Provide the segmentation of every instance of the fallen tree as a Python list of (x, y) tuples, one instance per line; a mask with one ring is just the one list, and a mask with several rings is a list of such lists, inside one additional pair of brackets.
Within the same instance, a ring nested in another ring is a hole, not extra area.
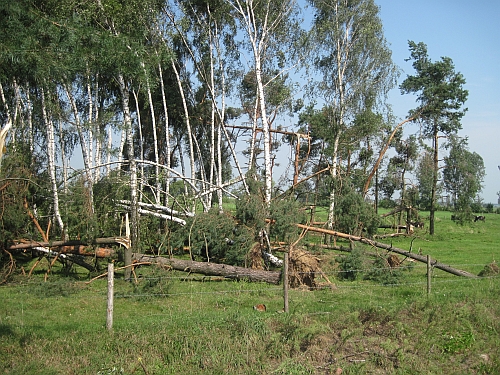
[(161, 257), (135, 253), (131, 256), (133, 261), (155, 263), (159, 265), (186, 272), (198, 273), (210, 276), (222, 276), (233, 279), (240, 280), (245, 280), (275, 284), (279, 284), (281, 279), (281, 272), (275, 271), (267, 271), (241, 267), (232, 266), (224, 264), (205, 262), (200, 262), (170, 258)]
[[(23, 242), (9, 246), (7, 250), (11, 251), (14, 250), (21, 250), (39, 247), (46, 247), (50, 248), (55, 247), (63, 247), (65, 250), (62, 252), (69, 253), (73, 253), (81, 255), (94, 255), (80, 248), (80, 246), (87, 246), (89, 243), (85, 241), (77, 240), (70, 240), (68, 241), (29, 241)], [(107, 244), (109, 245), (116, 244), (120, 244), (126, 247), (130, 247), (130, 240), (125, 237), (111, 237), (107, 238), (97, 238), (91, 241), (89, 244), (103, 245)], [(105, 257), (109, 255), (104, 255)]]
[[(427, 264), (427, 256), (416, 254), (393, 246), (362, 237), (355, 236), (331, 230), (313, 227), (301, 224), (297, 224), (298, 227), (306, 230), (335, 236), (353, 241), (357, 241), (365, 244), (390, 251)], [(431, 263), (433, 267), (458, 276), (462, 276), (472, 278), (477, 278), (478, 276), (462, 270), (457, 269), (434, 260)]]
[[(205, 262), (200, 262), (154, 256), (135, 253), (132, 259), (136, 261), (154, 263), (177, 270), (203, 274), (210, 276), (221, 276), (239, 280), (246, 279), (250, 281), (260, 281), (275, 284), (279, 284), (281, 279), (281, 272), (260, 270), (215, 263)], [(71, 254), (81, 256), (94, 256), (100, 258), (114, 257), (116, 253), (114, 249), (88, 246), (84, 242), (77, 240), (71, 241), (54, 241), (50, 242), (40, 241), (31, 241), (10, 246), (9, 251), (32, 249), (43, 252), (50, 255), (63, 257), (67, 254)], [(120, 237), (112, 237), (108, 238), (98, 238), (91, 242), (94, 244), (117, 244), (128, 245), (126, 238)], [(78, 263), (77, 264), (84, 266), (89, 269), (89, 265)], [(52, 251), (48, 248), (57, 248)], [(75, 258), (68, 259), (74, 261)]]

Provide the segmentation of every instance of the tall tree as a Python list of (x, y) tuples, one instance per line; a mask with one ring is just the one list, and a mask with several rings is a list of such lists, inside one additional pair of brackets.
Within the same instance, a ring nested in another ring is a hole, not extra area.
[(445, 163), (443, 172), (444, 186), (451, 194), (455, 210), (459, 213), (468, 213), (475, 198), (481, 190), (485, 174), (485, 169), (483, 160), (481, 156), (475, 152), (468, 151), (467, 139), (456, 137), (454, 136), (450, 138), (449, 146), (449, 154), (444, 159)]
[[(282, 77), (282, 73), (293, 64), (288, 59), (294, 52), (300, 29), (296, 15), (297, 9), (295, 0), (286, 0), (278, 2), (271, 0), (258, 1), (250, 0), (225, 0), (230, 4), (239, 23), (244, 31), (246, 46), (251, 52), (252, 62), (250, 69), (255, 78), (255, 98), (254, 125), (260, 119), (263, 138), (265, 189), (265, 202), (269, 206), (271, 200), (272, 184), (271, 125), (271, 119), (269, 115), (268, 103), (271, 102), (268, 91), (271, 83), (277, 79)], [(280, 69), (277, 73), (273, 70), (277, 65)]]
[(457, 133), (461, 128), (461, 120), (468, 109), (462, 107), (468, 96), (468, 91), (464, 89), (465, 80), (462, 74), (456, 71), (451, 58), (443, 57), (438, 62), (432, 62), (428, 55), (427, 47), (423, 42), (417, 43), (410, 41), (409, 46), (411, 54), (412, 65), (416, 72), (415, 76), (408, 76), (403, 82), (400, 87), (402, 94), (413, 93), (418, 94), (417, 99), (419, 106), (414, 112), (420, 112), (418, 119), (423, 123), (423, 135), (431, 140), (433, 152), (433, 180), (430, 201), (430, 213), (429, 234), (434, 234), (435, 230), (434, 225), (436, 208), (439, 165), (439, 136), (447, 136)]
[[(391, 158), (389, 163), (394, 167), (399, 177), (400, 199), (401, 208), (407, 207), (412, 204), (407, 194), (407, 172), (411, 172), (414, 168), (415, 162), (418, 157), (418, 143), (415, 135), (411, 135), (406, 139), (401, 139), (402, 131), (395, 141), (395, 150), (397, 154)], [(399, 220), (399, 224), (401, 224), (402, 215), (403, 211), (400, 211)]]
[[(365, 110), (367, 101), (375, 108), (383, 102), (389, 89), (395, 85), (397, 70), (391, 59), (391, 52), (384, 37), (382, 23), (379, 17), (379, 9), (372, 0), (309, 0), (314, 9), (314, 23), (311, 33), (314, 66), (319, 73), (320, 81), (314, 83), (314, 95), (322, 98), (325, 102), (325, 110), (328, 115), (328, 136), (325, 140), (330, 144), (331, 175), (334, 181), (337, 180), (339, 149), (342, 138), (345, 132), (354, 125), (356, 115)], [(328, 227), (332, 229), (336, 195), (335, 182), (330, 193), (330, 204), (328, 220)]]

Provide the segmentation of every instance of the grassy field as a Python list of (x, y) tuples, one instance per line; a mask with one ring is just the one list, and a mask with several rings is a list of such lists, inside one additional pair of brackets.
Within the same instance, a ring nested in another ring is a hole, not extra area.
[[(110, 333), (106, 329), (106, 279), (100, 279), (87, 284), (88, 275), (82, 271), (69, 277), (61, 277), (57, 268), (43, 281), (48, 263), (43, 263), (32, 277), (16, 275), (10, 284), (0, 286), (0, 373), (14, 374), (337, 374), (340, 368), (344, 374), (500, 374), (500, 281), (497, 277), (472, 279), (457, 277), (439, 270), (433, 270), (431, 294), (427, 294), (426, 269), (424, 264), (402, 263), (409, 266), (392, 285), (367, 280), (343, 281), (337, 279), (339, 253), (328, 250), (316, 250), (323, 270), (336, 287), (313, 290), (299, 289), (290, 291), (290, 313), (279, 313), (283, 306), (282, 287), (258, 283), (210, 280), (201, 276), (144, 267), (137, 271), (141, 279), (135, 284), (116, 278), (115, 286), (114, 328)], [(412, 237), (401, 237), (384, 240), (397, 247), (427, 254), (438, 261), (475, 274), (500, 257), (500, 215), (488, 214), (485, 222), (460, 227), (450, 220), (450, 213), (441, 212), (438, 216), (436, 235), (431, 238), (423, 228)], [(263, 314), (251, 307), (262, 302), (269, 308)]]

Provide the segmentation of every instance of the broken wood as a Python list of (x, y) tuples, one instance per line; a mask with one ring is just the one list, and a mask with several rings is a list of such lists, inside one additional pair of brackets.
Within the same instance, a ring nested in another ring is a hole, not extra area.
[[(297, 224), (298, 227), (310, 231), (336, 236), (342, 238), (348, 239), (352, 241), (357, 241), (372, 246), (384, 249), (388, 251), (391, 251), (423, 263), (427, 263), (427, 257), (422, 255), (417, 254), (379, 242), (366, 238), (351, 235), (331, 230), (313, 227), (301, 224)], [(462, 270), (457, 269), (439, 262), (437, 260), (432, 262), (432, 266), (454, 275), (472, 278), (477, 278), (478, 276)]]
[(399, 123), (394, 129), (382, 150), (380, 151), (379, 156), (376, 162), (365, 183), (362, 196), (366, 197), (371, 181), (379, 167), (383, 158), (399, 128), (401, 128), (405, 123), (410, 122), (416, 119), (420, 114), (421, 110), (412, 116)]
[[(39, 246), (37, 247), (33, 247), (34, 250), (41, 252), (49, 256), (55, 257), (54, 262), (58, 259), (67, 260), (83, 267), (90, 271), (94, 271), (95, 267), (85, 262), (82, 258), (77, 255), (69, 254), (60, 254), (59, 252), (53, 251), (45, 247)], [(40, 256), (38, 260), (35, 263), (30, 271), (28, 276), (32, 276), (31, 275), (34, 269), (44, 256)], [(49, 269), (53, 264), (49, 264)]]
[(275, 271), (271, 271), (257, 270), (248, 268), (232, 266), (224, 264), (211, 263), (207, 262), (201, 262), (153, 256), (136, 253), (132, 255), (132, 259), (139, 262), (147, 262), (156, 263), (160, 265), (170, 267), (173, 269), (187, 272), (198, 273), (210, 276), (222, 276), (233, 279), (239, 280), (243, 280), (247, 279), (254, 282), (264, 282), (272, 284), (279, 284), (281, 279), (281, 272)]
[[(34, 248), (39, 247), (50, 247), (48, 248), (64, 246), (73, 247), (81, 245), (90, 245), (87, 242), (78, 240), (71, 240), (69, 241), (28, 241), (13, 245), (9, 246), (7, 250), (18, 250)], [(102, 245), (107, 244), (120, 244), (126, 247), (130, 245), (130, 240), (126, 237), (110, 237), (108, 238), (97, 238), (89, 242), (92, 244)]]

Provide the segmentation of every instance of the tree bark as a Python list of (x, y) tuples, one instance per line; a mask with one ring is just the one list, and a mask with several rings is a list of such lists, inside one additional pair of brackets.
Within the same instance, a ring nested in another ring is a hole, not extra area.
[(47, 112), (47, 107), (45, 94), (45, 90), (43, 87), (41, 91), (42, 107), (42, 113), (44, 122), (46, 127), (47, 139), (47, 146), (48, 164), (49, 176), (51, 183), (53, 199), (53, 203), (54, 215), (61, 231), (62, 237), (66, 239), (65, 228), (59, 209), (59, 200), (55, 167), (55, 142), (54, 125)]
[(275, 271), (267, 271), (233, 266), (222, 264), (192, 261), (151, 256), (140, 254), (134, 254), (132, 259), (141, 262), (149, 262), (156, 263), (160, 265), (167, 266), (177, 270), (196, 273), (199, 273), (210, 276), (222, 276), (233, 279), (240, 280), (247, 280), (255, 282), (264, 282), (272, 284), (279, 284), (281, 279), (281, 272)]
[[(70, 248), (76, 249), (75, 254), (85, 255), (90, 254), (94, 255), (94, 253), (89, 252), (85, 250), (84, 252), (80, 252), (80, 248), (78, 246), (90, 244), (79, 240), (71, 240), (67, 241), (33, 241), (12, 245), (7, 249), (11, 251), (14, 250), (21, 250), (39, 247), (46, 247), (50, 248), (55, 247), (61, 247), (66, 248), (65, 252), (71, 253)], [(111, 237), (107, 238), (97, 238), (90, 243), (95, 244), (101, 245), (122, 244), (126, 247), (128, 247), (129, 243), (126, 237)], [(111, 256), (114, 254), (110, 254)]]
[(377, 171), (383, 158), (389, 147), (391, 142), (399, 128), (406, 123), (414, 120), (418, 115), (413, 115), (415, 116), (410, 117), (397, 125), (394, 129), (386, 143), (384, 147), (380, 152), (379, 156), (376, 162), (365, 183), (363, 190), (363, 197), (366, 197), (371, 181), (373, 177)]
[[(139, 230), (138, 229), (138, 194), (137, 167), (134, 155), (134, 148), (132, 122), (129, 105), (129, 89), (122, 74), (119, 74), (119, 82), (122, 99), (123, 115), (126, 136), (126, 140), (128, 147), (128, 155), (130, 170), (131, 221), (131, 236), (130, 238), (131, 244), (130, 248), (126, 248), (124, 254), (124, 260), (125, 266), (130, 265), (132, 260), (131, 258), (133, 249), (137, 248)], [(127, 280), (131, 277), (131, 272), (130, 268), (125, 268), (125, 279)]]
[(434, 236), (435, 230), (435, 222), (436, 200), (437, 193), (438, 171), (439, 167), (438, 148), (438, 130), (436, 124), (433, 137), (434, 148), (433, 153), (433, 181), (431, 195), (431, 203), (429, 221), (430, 219), (429, 226), (429, 234)]

